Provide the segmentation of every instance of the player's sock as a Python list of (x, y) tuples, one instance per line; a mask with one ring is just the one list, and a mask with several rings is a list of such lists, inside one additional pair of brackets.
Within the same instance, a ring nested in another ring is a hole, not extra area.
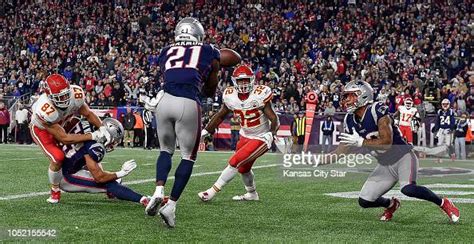
[(164, 183), (166, 183), (167, 178), (172, 165), (172, 154), (169, 153), (165, 151), (161, 151), (156, 164), (156, 181), (162, 181), (164, 186)]
[(163, 199), (164, 197), (164, 186), (156, 186), (155, 191), (153, 195), (154, 198), (159, 198)]
[(176, 201), (169, 199), (167, 202), (167, 204), (171, 207), (175, 207), (177, 203)]
[(140, 202), (140, 201), (143, 196), (124, 186), (120, 184), (119, 185), (116, 181), (112, 181), (108, 183), (106, 183), (107, 191), (107, 192), (112, 194), (117, 198), (122, 200), (126, 200), (134, 202)]
[(214, 184), (212, 188), (213, 189), (217, 192), (221, 190), (224, 186), (234, 178), (238, 171), (236, 168), (229, 165), (222, 171), (222, 172), (218, 179), (217, 180)]
[(177, 201), (182, 193), (192, 173), (194, 162), (189, 160), (182, 159), (175, 173), (175, 181), (171, 192), (170, 197), (173, 201)]
[(254, 193), (256, 190), (255, 182), (254, 179), (254, 175), (252, 170), (250, 170), (250, 171), (246, 173), (242, 173), (242, 179), (244, 183), (246, 191), (250, 193)]
[(61, 170), (57, 171), (52, 171), (49, 167), (48, 170), (48, 175), (51, 186), (52, 184), (52, 189), (56, 191), (59, 191), (59, 185), (62, 178)]
[(359, 199), (359, 205), (363, 208), (368, 208), (383, 207), (388, 208), (391, 204), (391, 200), (387, 198), (381, 197), (380, 197), (373, 201), (373, 202), (365, 200), (366, 199), (360, 198)]
[(401, 190), (402, 193), (410, 197), (412, 197), (429, 201), (434, 203), (440, 206), (442, 205), (442, 198), (441, 198), (429, 189), (423, 186), (421, 186), (414, 184), (411, 184), (404, 186)]

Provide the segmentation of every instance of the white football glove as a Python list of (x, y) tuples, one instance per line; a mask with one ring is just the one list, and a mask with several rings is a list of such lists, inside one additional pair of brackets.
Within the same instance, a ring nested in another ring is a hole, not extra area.
[(271, 149), (274, 138), (273, 134), (271, 133), (273, 132), (267, 132), (262, 135), (262, 138), (267, 145), (268, 149)]
[(98, 128), (100, 129), (99, 130), (103, 135), (105, 139), (104, 146), (106, 146), (110, 144), (112, 140), (112, 138), (106, 126), (102, 126)]
[(101, 130), (97, 130), (91, 133), (92, 137), (92, 140), (96, 141), (100, 143), (104, 143), (106, 141), (106, 137), (105, 136)]
[(340, 137), (341, 141), (339, 142), (346, 144), (350, 146), (353, 146), (362, 147), (364, 139), (357, 133), (355, 129), (353, 129), (353, 134), (345, 133), (341, 133)]
[(204, 128), (201, 132), (201, 140), (202, 140), (207, 136), (211, 134), (205, 129)]
[(126, 176), (132, 172), (137, 166), (137, 165), (134, 159), (127, 161), (123, 163), (121, 170), (115, 173), (119, 179)]

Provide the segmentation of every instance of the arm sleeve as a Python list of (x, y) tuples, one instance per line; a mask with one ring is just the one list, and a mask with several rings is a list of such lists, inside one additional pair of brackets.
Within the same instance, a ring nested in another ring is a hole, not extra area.
[(94, 141), (88, 141), (90, 142), (86, 142), (85, 147), (86, 145), (88, 149), (87, 151), (88, 155), (95, 161), (97, 162), (101, 162), (104, 157), (106, 152), (105, 147), (101, 144)]
[(212, 45), (210, 45), (212, 49), (212, 55), (213, 59), (215, 59), (219, 61), (220, 61), (220, 50), (215, 47)]

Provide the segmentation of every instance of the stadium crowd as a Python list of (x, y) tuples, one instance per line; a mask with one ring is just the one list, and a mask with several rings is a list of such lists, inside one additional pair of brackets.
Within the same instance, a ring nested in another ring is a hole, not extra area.
[[(77, 0), (53, 1), (41, 0), (19, 1), (8, 0), (0, 8), (0, 101), (3, 96), (17, 97), (27, 94), (38, 94), (40, 81), (49, 73), (58, 72), (85, 89), (87, 102), (93, 107), (137, 105), (139, 94), (144, 93), (153, 96), (160, 88), (162, 79), (157, 61), (160, 49), (174, 40), (173, 28), (179, 19), (186, 16), (196, 16), (207, 30), (207, 41), (219, 47), (232, 48), (241, 54), (243, 62), (252, 66), (258, 83), (270, 86), (275, 91), (273, 100), (277, 112), (296, 114), (305, 108), (305, 95), (310, 91), (315, 91), (319, 97), (318, 111), (322, 112), (330, 105), (340, 112), (340, 92), (344, 84), (353, 79), (365, 79), (375, 88), (377, 100), (387, 102), (392, 113), (407, 95), (412, 97), (417, 108), (424, 112), (433, 113), (442, 99), (448, 98), (456, 111), (474, 112), (474, 78), (472, 56), (473, 13), (471, 1), (436, 1), (430, 4), (412, 3), (417, 1), (362, 1), (356, 4), (349, 4), (345, 1), (255, 1), (228, 0), (228, 5), (216, 0), (176, 1), (81, 1)], [(220, 89), (214, 98), (202, 98), (207, 111), (217, 109), (221, 103), (221, 91), (231, 83), (231, 69), (222, 69)]]

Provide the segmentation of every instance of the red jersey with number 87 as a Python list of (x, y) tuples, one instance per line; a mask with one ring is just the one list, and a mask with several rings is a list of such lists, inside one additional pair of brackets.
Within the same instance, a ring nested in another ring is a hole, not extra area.
[(271, 100), (273, 95), (270, 87), (262, 85), (256, 85), (249, 94), (248, 98), (244, 100), (240, 100), (237, 90), (233, 87), (226, 88), (223, 95), (223, 101), (226, 106), (236, 114), (240, 116), (241, 126), (240, 134), (245, 137), (252, 139), (259, 138), (263, 134), (269, 132), (270, 128), (270, 121), (265, 115), (263, 111), (265, 104)]
[(59, 123), (62, 127), (64, 122), (74, 115), (82, 106), (85, 102), (84, 101), (84, 95), (83, 91), (81, 87), (74, 85), (70, 85), (70, 91), (71, 93), (70, 98), (71, 100), (69, 106), (65, 109), (60, 109), (55, 107), (52, 101), (50, 101), (46, 93), (41, 94), (37, 101), (32, 105), (32, 116), (31, 123), (37, 127), (41, 129), (45, 129), (42, 123), (50, 124), (54, 124)]

